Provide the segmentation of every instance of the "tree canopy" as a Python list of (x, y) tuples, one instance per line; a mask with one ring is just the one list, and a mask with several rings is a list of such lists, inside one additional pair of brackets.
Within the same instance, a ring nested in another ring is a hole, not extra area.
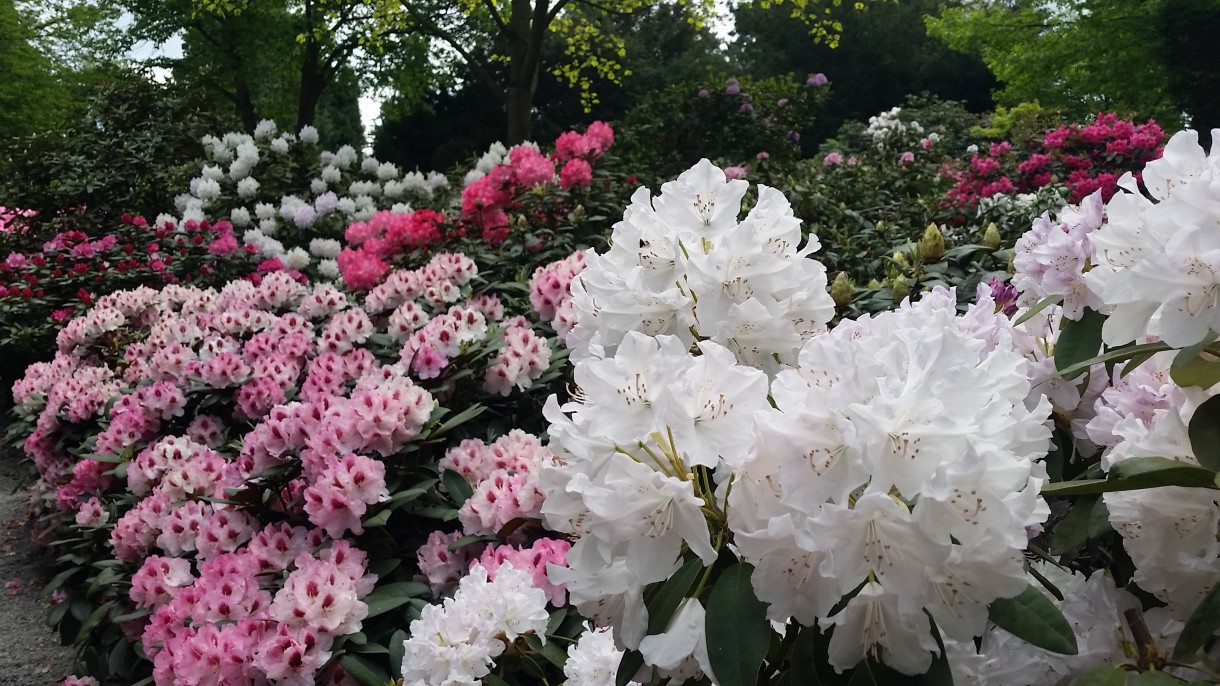
[(1212, 0), (1057, 0), (980, 0), (949, 8), (927, 20), (929, 31), (952, 48), (980, 56), (1001, 84), (995, 98), (1001, 106), (1036, 101), (1044, 107), (1061, 110), (1068, 117), (1082, 117), (1105, 109), (1139, 117), (1152, 117), (1176, 127), (1187, 113), (1202, 119), (1214, 117), (1215, 108), (1201, 100), (1215, 101), (1216, 50), (1205, 41), (1213, 40), (1220, 20), (1220, 6)]

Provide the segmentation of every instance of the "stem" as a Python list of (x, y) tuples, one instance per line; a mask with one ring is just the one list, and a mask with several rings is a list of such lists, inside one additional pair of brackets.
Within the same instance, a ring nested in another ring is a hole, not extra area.
[(1159, 659), (1154, 641), (1139, 609), (1134, 608), (1125, 611), (1123, 615), (1130, 629), (1137, 648), (1137, 665), (1141, 671), (1147, 671), (1151, 666), (1158, 663), (1163, 665), (1163, 661)]

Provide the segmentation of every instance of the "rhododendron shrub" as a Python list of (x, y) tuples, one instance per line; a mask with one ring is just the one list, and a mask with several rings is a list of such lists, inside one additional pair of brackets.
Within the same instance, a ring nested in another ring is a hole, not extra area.
[[(517, 664), (566, 634), (551, 628), (541, 637), (538, 593), (561, 586), (572, 609), (592, 621), (566, 657), (552, 661), (574, 679), (605, 682), (755, 684), (808, 669), (827, 677), (903, 679), (933, 671), (973, 683), (1032, 683), (1127, 672), (1158, 672), (1174, 682), (1215, 674), (1220, 516), (1215, 448), (1199, 439), (1217, 419), (1210, 324), (1162, 312), (1141, 260), (1164, 260), (1170, 249), (1100, 253), (1107, 241), (1144, 246), (1196, 229), (1163, 221), (1161, 214), (1207, 213), (1196, 200), (1218, 169), (1186, 135), (1144, 174), (1163, 182), (1151, 199), (1136, 193), (1103, 209), (1099, 196), (1033, 228), (1066, 236), (1028, 241), (1019, 284), (1043, 299), (1012, 313), (1017, 295), (1000, 283), (979, 286), (975, 303), (959, 315), (955, 294), (940, 288), (886, 313), (825, 325), (823, 280), (781, 278), (789, 270), (815, 270), (784, 201), (762, 202), (739, 220), (743, 186), (704, 161), (654, 196), (638, 193), (604, 255), (590, 252), (539, 270), (530, 291), (544, 317), (572, 306), (576, 324), (569, 334), (577, 390), (569, 402), (548, 401), (549, 458), (537, 478), (542, 530), (570, 537), (566, 561), (548, 565), (547, 582), (474, 594), (523, 604), (511, 614), (466, 602), (466, 588), (488, 588), (487, 553), (465, 550), (504, 519), (486, 521), (487, 507), (462, 518), (463, 530), (435, 534), (419, 555), (435, 592), (457, 584), (459, 593), (413, 627), (405, 649), (435, 665), (432, 673), (464, 683), (489, 675), (525, 684)], [(444, 458), (479, 489), (509, 487), (488, 468), (487, 444), (470, 443)], [(453, 631), (499, 638), (460, 657), (449, 654)], [(725, 310), (760, 313), (749, 328), (723, 330)], [(512, 513), (532, 522), (535, 495), (510, 497)], [(508, 618), (535, 617), (534, 639), (523, 639)], [(1155, 276), (1185, 283), (1160, 262)], [(1088, 260), (1058, 260), (1044, 246)], [(1078, 283), (1103, 289), (1083, 300)], [(1117, 535), (1091, 533), (1102, 519)], [(1205, 301), (1190, 316), (1208, 321)], [(1129, 296), (1146, 283), (1146, 301)], [(1103, 337), (1117, 347), (1099, 356)], [(1036, 554), (1060, 567), (1028, 562)], [(1190, 271), (1204, 290), (1207, 274)]]
[(0, 258), (0, 328), (6, 333), (0, 341), (0, 377), (12, 383), (29, 363), (46, 357), (53, 348), (56, 331), (68, 320), (91, 306), (96, 298), (115, 290), (176, 283), (218, 285), (251, 271), (235, 239), (229, 222), (198, 223), (160, 228), (149, 225), (142, 217), (125, 217), (109, 234), (89, 236), (79, 231), (64, 231), (42, 242), (37, 251), (12, 251)]
[(1075, 203), (1099, 189), (1105, 201), (1116, 193), (1118, 177), (1128, 171), (1136, 172), (1148, 162), (1160, 156), (1165, 138), (1163, 130), (1153, 121), (1140, 124), (1121, 119), (1114, 113), (1099, 113), (1092, 122), (1085, 124), (1072, 123), (1045, 132), (1041, 139), (1015, 146), (1009, 141), (992, 142), (985, 153), (974, 153), (964, 168), (954, 173), (955, 185), (946, 195), (948, 202), (962, 208), (974, 206), (982, 199), (1002, 194), (1028, 193), (1053, 184), (1061, 184), (1067, 187), (1070, 201)]
[[(487, 448), (501, 456), (478, 468), (489, 481), (472, 485), (469, 499), (437, 483), (463, 479), (460, 465), (444, 462), (449, 439), (488, 434), (480, 413), (512, 425), (533, 426), (530, 395), (548, 390), (552, 344), (522, 317), (507, 319), (495, 293), (474, 293), (478, 268), (463, 254), (439, 253), (418, 270), (397, 270), (360, 298), (325, 284), (307, 287), (283, 272), (269, 273), (258, 283), (239, 279), (218, 290), (175, 285), (109, 293), (61, 329), (55, 359), (33, 365), (13, 390), (23, 448), (39, 472), (35, 490), (41, 530), (69, 552), (53, 586), (68, 593), (51, 617), (63, 634), (79, 643), (88, 673), (133, 682), (150, 674), (154, 683), (309, 683), (390, 673), (390, 661), (366, 655), (372, 642), (387, 646), (429, 592), (430, 567), (416, 563), (417, 553), (445, 520), (458, 520), (482, 536), (496, 534), (523, 516), (537, 519), (542, 497), (523, 465), (538, 467), (547, 454), (541, 444), (518, 431)], [(491, 573), (509, 562), (545, 581), (546, 562), (563, 562), (567, 541), (538, 542), (527, 526), (480, 554)]]

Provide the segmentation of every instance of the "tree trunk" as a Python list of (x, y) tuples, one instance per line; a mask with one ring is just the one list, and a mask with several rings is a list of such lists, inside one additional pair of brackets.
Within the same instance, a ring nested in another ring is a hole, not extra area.
[(297, 130), (308, 125), (313, 125), (319, 100), (326, 84), (326, 79), (321, 66), (321, 46), (314, 35), (315, 21), (313, 3), (306, 1), (305, 6), (305, 25), (306, 33), (305, 52), (301, 66), (298, 99)]
[(512, 0), (511, 11), (506, 32), (509, 60), (509, 79), (507, 91), (507, 113), (508, 145), (514, 145), (529, 139), (532, 131), (533, 101), (536, 93), (541, 63), (542, 46), (548, 26), (549, 0)]
[(238, 76), (235, 81), (234, 104), (245, 131), (252, 133), (258, 124), (259, 119), (248, 84), (243, 77)]

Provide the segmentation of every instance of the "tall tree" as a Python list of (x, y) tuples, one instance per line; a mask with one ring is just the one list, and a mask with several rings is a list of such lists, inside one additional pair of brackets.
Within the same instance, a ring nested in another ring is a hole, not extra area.
[(1055, 0), (976, 0), (959, 7), (947, 7), (939, 16), (927, 18), (929, 31), (952, 48), (980, 56), (1002, 85), (995, 95), (996, 103), (1007, 106), (1033, 101), (1076, 118), (1102, 110), (1116, 110), (1129, 116), (1152, 117), (1174, 126), (1181, 121), (1182, 105), (1170, 90), (1170, 71), (1161, 55), (1164, 23), (1158, 18), (1167, 0)]
[(338, 100), (325, 95), (336, 86), (350, 97), (345, 109), (353, 113), (358, 93), (349, 86), (382, 69), (378, 63), (383, 42), (394, 38), (395, 28), (381, 16), (384, 10), (378, 3), (355, 0), (158, 0), (121, 0), (138, 21), (131, 31), (139, 38), (159, 44), (180, 35), (184, 48), (182, 57), (162, 60), (163, 65), (173, 69), (176, 80), (199, 84), (230, 102), (243, 127), (250, 131), (262, 117), (295, 123), (297, 128), (317, 123), (320, 105)]

